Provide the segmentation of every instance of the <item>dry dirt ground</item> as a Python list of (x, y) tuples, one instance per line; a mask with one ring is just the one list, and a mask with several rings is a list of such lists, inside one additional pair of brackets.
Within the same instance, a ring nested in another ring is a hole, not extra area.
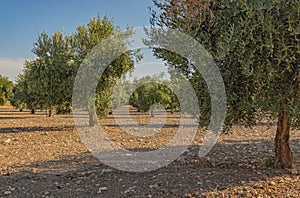
[[(0, 112), (0, 197), (149, 197), (282, 197), (300, 197), (300, 175), (290, 171), (276, 170), (265, 165), (265, 161), (270, 156), (274, 155), (273, 148), (273, 141), (275, 129), (275, 125), (267, 126), (263, 123), (251, 129), (235, 126), (231, 135), (221, 135), (217, 143), (207, 156), (199, 158), (197, 154), (205, 133), (199, 130), (193, 143), (188, 150), (175, 161), (167, 166), (154, 171), (141, 173), (124, 172), (105, 165), (98, 160), (90, 153), (82, 142), (75, 128), (72, 116), (68, 115), (56, 115), (51, 118), (46, 117), (44, 112), (39, 112), (35, 115), (31, 115), (29, 111), (20, 112), (8, 107), (1, 107)], [(124, 132), (117, 126), (112, 115), (102, 121), (107, 136), (117, 145), (130, 149), (143, 149), (154, 150), (166, 144), (176, 133), (179, 118), (177, 114), (168, 116), (167, 123), (154, 135), (150, 137), (139, 138)], [(149, 124), (149, 115), (132, 111), (132, 116), (138, 124)], [(300, 144), (300, 131), (293, 130), (292, 135), (292, 142), (295, 152)], [(135, 127), (133, 122), (126, 124)]]

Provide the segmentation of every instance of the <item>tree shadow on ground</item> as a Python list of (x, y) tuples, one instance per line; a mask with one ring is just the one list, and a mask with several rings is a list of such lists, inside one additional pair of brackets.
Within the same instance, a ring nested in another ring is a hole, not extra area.
[(42, 132), (49, 132), (60, 131), (65, 130), (72, 129), (75, 127), (72, 125), (65, 125), (63, 126), (44, 127), (14, 127), (0, 128), (0, 133), (18, 133), (35, 132), (37, 133)]
[[(156, 129), (163, 128), (177, 128), (180, 126), (177, 124), (103, 124), (102, 126), (110, 127), (115, 128), (115, 127), (120, 128), (140, 128), (142, 129), (143, 127)], [(183, 124), (185, 125), (181, 125), (185, 128), (198, 128), (198, 125), (194, 124)]]
[(36, 111), (35, 114), (31, 114), (31, 110), (17, 111), (19, 110), (0, 110), (0, 115), (14, 116), (15, 115), (28, 115), (37, 116), (46, 115), (46, 112), (44, 111)]
[[(253, 182), (264, 182), (274, 177), (285, 175), (289, 176), (288, 172), (266, 167), (263, 160), (269, 155), (272, 145), (272, 141), (249, 140), (248, 142), (228, 141), (229, 144), (225, 143), (218, 143), (207, 156), (199, 159), (198, 156), (199, 146), (190, 146), (188, 150), (175, 161), (167, 166), (151, 172), (135, 173), (121, 171), (104, 165), (88, 152), (75, 156), (65, 156), (58, 160), (46, 161), (40, 161), (28, 164), (14, 166), (13, 169), (18, 171), (0, 175), (0, 192), (7, 190), (9, 186), (14, 188), (12, 195), (19, 197), (41, 197), (47, 195), (63, 197), (93, 197), (97, 196), (106, 197), (146, 197), (151, 194), (154, 197), (183, 197), (187, 194), (196, 195), (200, 197), (202, 193), (217, 191), (244, 185), (253, 185)], [(148, 148), (135, 151), (145, 152)], [(106, 152), (104, 153), (107, 155), (111, 154)], [(117, 161), (114, 163), (121, 163)]]
[(10, 119), (14, 120), (23, 119), (27, 119), (32, 118), (32, 116), (28, 116), (16, 117), (4, 117), (2, 116), (1, 115), (0, 120), (12, 120)]
[[(114, 117), (113, 115), (111, 116), (104, 118), (109, 120), (120, 119), (126, 119), (130, 120), (128, 119), (133, 119), (132, 117), (120, 116), (119, 115)], [(152, 118), (156, 118), (171, 119), (180, 119), (180, 117), (178, 118), (170, 116), (155, 116)], [(147, 115), (145, 115), (146, 118), (147, 116), (150, 120), (151, 116)]]

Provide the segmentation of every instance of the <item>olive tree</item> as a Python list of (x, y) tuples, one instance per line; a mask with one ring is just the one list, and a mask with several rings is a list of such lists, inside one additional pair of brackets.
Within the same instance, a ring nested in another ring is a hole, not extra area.
[(0, 75), (0, 105), (4, 105), (8, 100), (11, 96), (13, 88), (14, 85), (12, 81), (11, 81), (6, 77)]
[(134, 83), (136, 88), (130, 97), (129, 104), (138, 109), (138, 111), (142, 111), (146, 112), (150, 110), (152, 118), (154, 115), (155, 104), (156, 105), (160, 104), (163, 108), (171, 110), (171, 114), (175, 110), (179, 108), (179, 102), (173, 90), (173, 85), (167, 80), (162, 80), (157, 76), (146, 76), (138, 80), (136, 78), (133, 83)]
[[(48, 109), (50, 118), (55, 107), (58, 111), (63, 111), (67, 108), (71, 108), (73, 92), (73, 86), (80, 66), (86, 66), (84, 62), (91, 53), (96, 53), (97, 45), (102, 41), (117, 33), (122, 31), (119, 27), (114, 26), (113, 22), (106, 17), (102, 18), (104, 19), (96, 18), (91, 18), (88, 24), (78, 26), (75, 33), (66, 35), (60, 31), (56, 32), (51, 36), (45, 32), (41, 33), (34, 44), (34, 47), (32, 51), (35, 55), (36, 59), (24, 62), (24, 73), (19, 77), (15, 91), (14, 101), (18, 104), (26, 104), (27, 108)], [(79, 100), (82, 108), (91, 111), (91, 107), (95, 104), (97, 114), (100, 118), (106, 115), (111, 109), (111, 101), (112, 89), (118, 78), (134, 67), (133, 58), (134, 52), (126, 51), (110, 63), (99, 80), (95, 95), (87, 100)], [(90, 126), (95, 122), (95, 117), (91, 112), (90, 116)], [(89, 86), (83, 88), (83, 92), (88, 91)], [(129, 35), (133, 32), (128, 28), (127, 31)], [(91, 75), (98, 73), (92, 71)], [(106, 57), (95, 57), (101, 59)], [(86, 76), (88, 80), (91, 76)], [(116, 44), (117, 48), (121, 46)]]
[[(76, 49), (75, 63), (78, 70), (79, 66), (87, 68), (86, 72), (77, 75), (77, 85), (86, 84), (81, 90), (76, 89), (77, 92), (80, 91), (83, 98), (77, 95), (75, 103), (83, 109), (89, 111), (89, 125), (94, 125), (96, 120), (95, 119), (93, 106), (95, 106), (95, 110), (98, 117), (101, 118), (107, 115), (111, 111), (112, 105), (112, 99), (113, 89), (120, 77), (127, 72), (134, 68), (134, 64), (133, 57), (135, 53), (130, 51), (126, 50), (127, 38), (133, 33), (131, 29), (127, 27), (126, 31), (121, 30), (118, 26), (114, 26), (113, 21), (105, 17), (101, 20), (98, 16), (98, 18), (92, 18), (88, 24), (78, 26), (76, 31), (74, 34), (74, 38)], [(98, 83), (95, 90), (92, 90), (88, 82), (93, 80), (91, 79), (96, 79)], [(112, 53), (122, 52), (120, 51), (127, 51), (119, 55), (114, 60), (108, 61)], [(122, 32), (126, 32), (127, 35), (124, 38)], [(99, 70), (103, 70), (101, 76), (99, 76)], [(106, 41), (110, 41), (109, 44), (102, 44)], [(75, 85), (76, 88), (81, 87)], [(81, 69), (77, 72), (80, 73)], [(90, 96), (87, 98), (84, 96)]]
[[(163, 27), (174, 28), (191, 36), (202, 44), (213, 56), (221, 72), (227, 92), (227, 112), (224, 130), (228, 131), (232, 125), (237, 124), (248, 126), (254, 126), (258, 118), (262, 117), (277, 120), (277, 128), (275, 140), (275, 166), (282, 168), (294, 168), (292, 152), (290, 146), (290, 127), (300, 127), (300, 16), (300, 0), (265, 0), (261, 1), (249, 0), (171, 0), (153, 0), (159, 12), (152, 11), (151, 21), (153, 26), (157, 25)], [(151, 45), (156, 56), (166, 60), (171, 69), (176, 69), (189, 78), (195, 89), (199, 99), (199, 106), (201, 110), (200, 125), (204, 126), (208, 124), (210, 115), (209, 94), (200, 73), (195, 72), (193, 63), (186, 59), (169, 51)], [(153, 38), (154, 33), (150, 31), (149, 36)]]

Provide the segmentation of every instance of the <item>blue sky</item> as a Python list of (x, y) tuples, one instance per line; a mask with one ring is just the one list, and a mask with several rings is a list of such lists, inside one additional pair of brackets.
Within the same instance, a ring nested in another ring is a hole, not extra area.
[(0, 74), (9, 77), (12, 81), (22, 69), (22, 64), (25, 59), (32, 59), (33, 57), (31, 50), (38, 34), (44, 31), (50, 34), (58, 30), (62, 30), (66, 33), (71, 33), (75, 31), (77, 25), (87, 23), (91, 17), (94, 17), (107, 15), (110, 19), (114, 19), (114, 24), (125, 28), (127, 24), (132, 27), (146, 26), (149, 25), (149, 12), (148, 7), (153, 5), (151, 0), (50, 0), (0, 0), (0, 7), (1, 8), (0, 17)]

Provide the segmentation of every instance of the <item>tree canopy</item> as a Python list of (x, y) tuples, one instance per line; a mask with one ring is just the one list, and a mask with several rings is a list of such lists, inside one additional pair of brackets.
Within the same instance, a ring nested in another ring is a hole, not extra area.
[(141, 111), (147, 112), (147, 111), (151, 110), (151, 115), (154, 116), (153, 111), (158, 105), (167, 110), (171, 110), (172, 114), (174, 110), (178, 110), (180, 108), (178, 100), (172, 88), (172, 84), (167, 80), (161, 80), (159, 76), (146, 76), (140, 79), (135, 79), (133, 83), (136, 88), (131, 95), (129, 102), (129, 104)]
[[(44, 32), (39, 35), (35, 43), (32, 51), (35, 55), (36, 59), (24, 62), (24, 72), (18, 78), (13, 100), (16, 106), (25, 104), (27, 108), (48, 109), (51, 117), (51, 110), (57, 108), (62, 108), (66, 106), (70, 107), (72, 102), (73, 85), (79, 68), (92, 50), (102, 41), (117, 33), (122, 31), (118, 26), (114, 26), (113, 21), (108, 19), (105, 15), (102, 20), (101, 17), (91, 18), (87, 25), (79, 25), (74, 33), (70, 34), (65, 34), (61, 31), (57, 31), (51, 36)], [(101, 117), (106, 115), (110, 111), (111, 105), (110, 100), (112, 88), (116, 80), (125, 72), (133, 68), (132, 52), (123, 54), (111, 63), (99, 80), (95, 97), (91, 102), (96, 104), (97, 115)], [(82, 107), (89, 109), (89, 102), (87, 103), (82, 103)], [(128, 27), (128, 32), (130, 31)]]
[[(300, 127), (300, 22), (300, 1), (286, 0), (281, 1), (273, 0), (255, 1), (251, 0), (222, 0), (218, 1), (208, 0), (204, 1), (192, 0), (181, 1), (177, 0), (154, 0), (155, 5), (159, 8), (159, 12), (152, 11), (152, 25), (177, 29), (191, 36), (202, 44), (213, 56), (221, 72), (227, 92), (227, 111), (224, 130), (229, 130), (232, 125), (239, 124), (250, 126), (255, 125), (258, 118), (268, 118), (272, 120), (277, 119), (278, 125), (275, 141), (276, 161), (277, 167), (289, 168), (293, 167), (291, 150), (289, 143), (289, 136), (290, 126)], [(209, 97), (205, 83), (199, 72), (192, 72), (194, 67), (193, 63), (169, 51), (153, 47), (154, 53), (159, 57), (167, 61), (170, 68), (178, 70), (184, 75), (189, 77), (198, 95), (201, 113), (200, 118), (200, 125), (207, 126), (210, 112)]]

